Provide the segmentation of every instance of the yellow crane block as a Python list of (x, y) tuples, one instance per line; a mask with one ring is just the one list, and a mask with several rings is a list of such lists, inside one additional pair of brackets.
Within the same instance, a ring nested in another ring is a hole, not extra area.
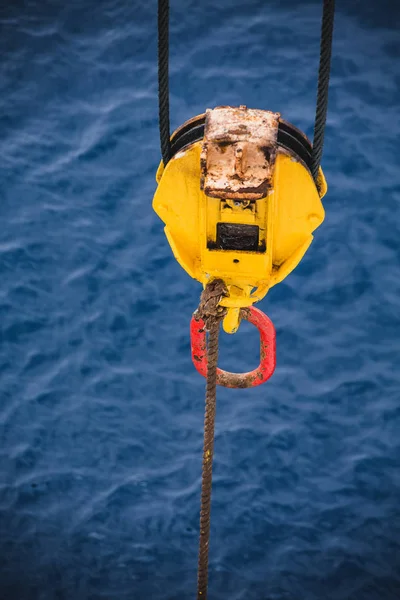
[[(222, 278), (230, 294), (219, 303), (229, 309), (223, 325), (226, 332), (233, 333), (238, 329), (240, 308), (249, 306), (263, 298), (271, 287), (282, 281), (299, 263), (313, 240), (312, 232), (322, 223), (325, 215), (321, 200), (328, 188), (321, 168), (319, 173), (318, 190), (308, 167), (295, 151), (279, 143), (279, 127), (284, 123), (277, 114), (266, 111), (251, 111), (245, 107), (236, 108), (220, 107), (206, 113), (204, 138), (189, 143), (175, 153), (165, 168), (160, 164), (156, 177), (158, 184), (152, 207), (165, 224), (165, 233), (176, 259), (189, 275), (205, 285), (213, 278)], [(180, 131), (189, 128), (187, 123), (171, 137), (172, 146)], [(291, 126), (296, 136), (303, 135), (305, 145), (310, 143), (303, 134)]]

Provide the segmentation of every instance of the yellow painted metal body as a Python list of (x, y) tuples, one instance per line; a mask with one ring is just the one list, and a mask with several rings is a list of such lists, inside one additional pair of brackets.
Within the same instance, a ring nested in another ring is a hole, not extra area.
[[(224, 330), (232, 334), (239, 326), (239, 310), (263, 298), (270, 288), (283, 280), (299, 263), (313, 240), (312, 232), (322, 223), (325, 215), (321, 200), (328, 188), (321, 169), (320, 176), (321, 197), (318, 192), (309, 170), (288, 152), (278, 149), (274, 171), (273, 186), (266, 197), (245, 206), (232, 200), (223, 200), (207, 196), (200, 188), (200, 162), (201, 142), (197, 142), (176, 154), (167, 165), (166, 169), (160, 164), (157, 174), (158, 187), (153, 200), (153, 208), (165, 224), (165, 233), (176, 259), (186, 272), (205, 286), (210, 279), (221, 278), (228, 287), (229, 297), (223, 298), (220, 304), (229, 308), (224, 324)], [(241, 223), (259, 226), (260, 244), (264, 239), (265, 251), (246, 251), (213, 249), (210, 243), (215, 237), (216, 223)]]

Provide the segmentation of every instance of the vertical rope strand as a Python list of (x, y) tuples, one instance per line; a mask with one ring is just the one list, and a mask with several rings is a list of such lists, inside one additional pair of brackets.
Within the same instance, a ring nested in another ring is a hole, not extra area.
[(322, 157), (327, 113), (331, 58), (333, 32), (335, 5), (335, 0), (324, 0), (321, 31), (320, 54), (320, 58), (318, 80), (317, 99), (313, 143), (313, 148), (311, 160), (311, 171), (314, 179), (317, 183), (318, 172)]
[(211, 502), (212, 480), (212, 471), (214, 447), (215, 414), (216, 410), (216, 384), (220, 319), (216, 319), (211, 326), (209, 331), (208, 348), (208, 362), (205, 407), (203, 463), (202, 478), (200, 519), (200, 531), (198, 565), (198, 573), (197, 600), (207, 600), (208, 576), (209, 538), (210, 532)]
[(169, 162), (171, 156), (170, 135), (169, 95), (169, 0), (158, 0), (158, 85), (159, 107), (159, 123), (161, 150), (164, 166)]

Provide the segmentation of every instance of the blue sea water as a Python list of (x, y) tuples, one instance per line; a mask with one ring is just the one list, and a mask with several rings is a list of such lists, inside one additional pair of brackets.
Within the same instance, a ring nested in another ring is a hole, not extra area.
[[(0, 7), (0, 216), (2, 224), (0, 242), (0, 600), (181, 600), (195, 598), (204, 397), (204, 382), (191, 365), (188, 324), (201, 290), (174, 261), (160, 221), (150, 208), (159, 158), (156, 49), (156, 3), (119, 0), (15, 0)], [(210, 600), (397, 600), (400, 596), (400, 178), (400, 67), (399, 6), (398, 2), (338, 2), (327, 131), (323, 165), (330, 189), (325, 199), (326, 219), (301, 265), (259, 304), (277, 326), (277, 371), (268, 383), (254, 390), (218, 390), (210, 560)], [(232, 104), (274, 110), (312, 136), (321, 7), (319, 2), (232, 0), (175, 1), (171, 8), (171, 118), (173, 127), (215, 105)], [(258, 334), (244, 323), (236, 336), (221, 336), (221, 366), (245, 371), (258, 362)]]

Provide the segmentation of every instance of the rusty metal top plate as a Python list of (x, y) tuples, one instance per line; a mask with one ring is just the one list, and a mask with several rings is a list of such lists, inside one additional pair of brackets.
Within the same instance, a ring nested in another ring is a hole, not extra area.
[(219, 107), (206, 111), (205, 131), (201, 155), (201, 187), (208, 196), (224, 199), (238, 199), (257, 200), (266, 196), (271, 185), (276, 154), (279, 119), (280, 114), (261, 110), (248, 109), (244, 106), (237, 107)]

